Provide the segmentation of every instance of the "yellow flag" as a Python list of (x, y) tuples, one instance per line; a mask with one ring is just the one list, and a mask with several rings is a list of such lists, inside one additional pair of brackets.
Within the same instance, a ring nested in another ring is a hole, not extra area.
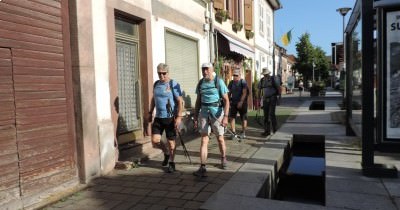
[(284, 46), (286, 46), (290, 43), (291, 39), (291, 31), (293, 30), (290, 30), (281, 37), (281, 40)]

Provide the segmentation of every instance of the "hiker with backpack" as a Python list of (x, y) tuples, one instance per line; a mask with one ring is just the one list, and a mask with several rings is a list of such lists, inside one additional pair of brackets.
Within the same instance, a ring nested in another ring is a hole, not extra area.
[(270, 75), (271, 73), (267, 68), (263, 68), (262, 74), (265, 76), (260, 80), (260, 81), (258, 85), (259, 93), (260, 97), (262, 94), (262, 100), (264, 115), (264, 131), (262, 134), (263, 136), (267, 136), (271, 135), (271, 124), (272, 126), (272, 131), (274, 134), (277, 130), (277, 122), (275, 113), (277, 102), (278, 96), (280, 93), (280, 86), (279, 81), (275, 77)]
[(233, 71), (233, 78), (228, 85), (229, 92), (228, 94), (230, 103), (229, 120), (230, 126), (231, 124), (231, 129), (234, 134), (231, 135), (231, 139), (233, 139), (236, 133), (235, 124), (235, 120), (238, 112), (239, 112), (242, 124), (242, 132), (240, 136), (242, 140), (246, 137), (245, 133), (247, 126), (247, 110), (248, 108), (247, 103), (247, 99), (249, 92), (248, 86), (245, 80), (241, 78), (241, 72), (239, 68)]
[(195, 107), (194, 120), (194, 124), (198, 129), (201, 136), (200, 157), (200, 168), (192, 174), (198, 177), (206, 177), (206, 166), (208, 151), (208, 147), (210, 127), (211, 127), (213, 132), (217, 137), (219, 147), (221, 155), (221, 168), (225, 170), (227, 166), (226, 151), (226, 147), (224, 138), (225, 128), (228, 123), (228, 117), (229, 105), (228, 90), (223, 80), (218, 77), (213, 75), (214, 69), (211, 63), (204, 63), (202, 66), (202, 73), (203, 77), (197, 85), (196, 91), (197, 97)]
[[(167, 172), (171, 173), (175, 171), (175, 163), (174, 161), (176, 144), (175, 141), (177, 134), (176, 130), (179, 126), (181, 122), (182, 104), (183, 104), (182, 93), (179, 83), (169, 78), (169, 66), (161, 62), (157, 67), (157, 72), (159, 79), (154, 83), (153, 96), (151, 99), (149, 113), (149, 122), (152, 122), (152, 136), (151, 138), (153, 147), (162, 149), (164, 153), (164, 160), (162, 164), (164, 166), (168, 166)], [(164, 131), (165, 130), (168, 143), (168, 150), (166, 147), (161, 141), (161, 137)], [(152, 118), (154, 107), (156, 111), (154, 122)]]

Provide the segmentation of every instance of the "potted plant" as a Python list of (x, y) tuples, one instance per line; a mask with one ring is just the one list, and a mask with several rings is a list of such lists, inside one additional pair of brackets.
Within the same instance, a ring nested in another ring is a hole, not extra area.
[(249, 39), (250, 39), (254, 37), (254, 32), (250, 30), (246, 30), (246, 38)]
[(215, 20), (220, 23), (221, 23), (225, 21), (229, 18), (229, 15), (227, 11), (225, 10), (218, 9), (215, 14)]
[(243, 26), (242, 23), (235, 21), (232, 25), (232, 30), (236, 32), (241, 30)]
[(322, 82), (314, 82), (310, 88), (310, 96), (324, 96), (325, 94), (325, 84)]

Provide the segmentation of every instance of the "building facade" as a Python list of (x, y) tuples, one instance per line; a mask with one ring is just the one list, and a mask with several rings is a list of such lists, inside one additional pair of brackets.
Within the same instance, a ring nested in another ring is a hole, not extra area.
[(260, 79), (262, 70), (262, 68), (266, 67), (272, 71), (273, 71), (274, 67), (274, 12), (282, 7), (279, 1), (261, 0), (255, 0), (254, 3), (255, 13), (254, 11), (255, 49), (255, 67), (257, 78)]
[[(180, 83), (184, 92), (185, 111), (189, 113), (194, 108), (196, 83), (201, 77), (201, 63), (210, 62), (214, 64), (219, 75), (227, 82), (231, 79), (233, 68), (242, 68), (244, 78), (251, 87), (254, 78), (259, 76), (261, 67), (272, 65), (273, 11), (281, 7), (279, 1), (225, 0), (197, 0), (187, 1), (165, 0), (54, 0), (44, 1), (28, 0), (24, 1), (2, 0), (0, 4), (0, 20), (2, 24), (0, 31), (0, 93), (3, 97), (0, 109), (0, 145), (4, 148), (0, 154), (1, 177), (0, 184), (0, 209), (37, 208), (62, 197), (89, 183), (95, 178), (110, 173), (121, 156), (120, 148), (126, 145), (134, 145), (130, 154), (136, 157), (156, 155), (160, 152), (151, 149), (148, 115), (153, 86), (157, 78), (156, 66), (161, 62), (169, 64), (171, 77)], [(264, 19), (259, 21), (260, 14)]]

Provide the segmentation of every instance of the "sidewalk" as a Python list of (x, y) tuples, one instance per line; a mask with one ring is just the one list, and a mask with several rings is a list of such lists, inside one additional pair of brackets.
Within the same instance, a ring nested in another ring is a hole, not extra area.
[[(308, 107), (311, 102), (305, 91), (300, 99), (296, 94), (283, 95), (281, 103), (277, 108), (295, 107), (295, 111), (277, 133), (267, 139), (260, 136), (262, 130), (251, 127), (246, 134), (248, 138), (242, 143), (230, 140), (226, 141), (228, 154), (229, 166), (228, 170), (219, 169), (220, 156), (218, 146), (214, 136), (210, 141), (208, 163), (207, 168), (209, 177), (200, 179), (193, 176), (192, 172), (199, 168), (199, 159), (200, 137), (184, 142), (191, 156), (192, 163), (185, 157), (181, 145), (177, 149), (176, 165), (177, 171), (172, 174), (165, 173), (166, 168), (161, 167), (163, 154), (142, 163), (140, 167), (125, 171), (116, 170), (110, 175), (96, 179), (85, 189), (44, 209), (83, 209), (87, 210), (116, 209), (243, 209), (383, 209), (399, 209), (400, 203), (400, 179), (388, 179), (368, 178), (361, 175), (361, 153), (357, 139), (345, 136), (344, 128), (339, 122), (340, 111), (337, 106), (338, 97), (335, 92), (327, 93), (327, 97), (318, 99), (326, 101), (326, 111), (309, 111)], [(273, 168), (278, 165), (285, 141), (290, 141), (291, 134), (313, 134), (326, 135), (326, 206), (312, 205), (258, 198), (250, 193), (258, 192), (261, 186), (255, 183), (264, 182), (269, 172), (263, 168)], [(400, 156), (394, 157), (391, 153), (390, 157), (382, 155), (375, 158), (381, 162), (394, 164), (400, 169)]]

